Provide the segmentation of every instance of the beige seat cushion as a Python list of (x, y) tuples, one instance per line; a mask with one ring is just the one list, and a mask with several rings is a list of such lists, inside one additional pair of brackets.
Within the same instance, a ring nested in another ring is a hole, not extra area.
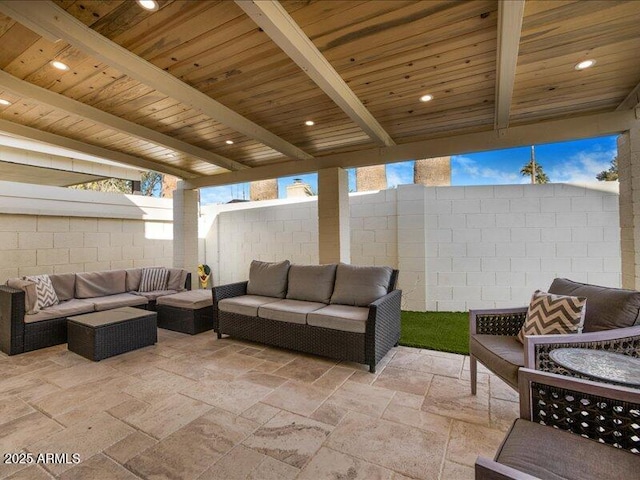
[(337, 264), (329, 264), (327, 265), (290, 265), (288, 276), (288, 289), (286, 299), (299, 300), (329, 304), (334, 287), (336, 270)]
[(287, 260), (280, 262), (265, 262), (254, 260), (251, 263), (248, 283), (247, 288), (247, 294), (251, 295), (272, 297), (285, 298), (287, 290), (287, 281), (290, 262)]
[(349, 332), (360, 333), (365, 333), (367, 318), (370, 310), (366, 307), (358, 307), (342, 305), (330, 305), (310, 313), (307, 316), (307, 323), (310, 325)]
[(487, 335), (472, 335), (470, 339), (470, 354), (477, 358), (477, 360), (512, 386), (517, 389), (518, 381), (518, 372), (519, 368), (524, 366), (524, 347), (515, 336)]
[(130, 307), (146, 305), (149, 303), (148, 299), (142, 296), (125, 293), (120, 294), (98, 297), (89, 300), (93, 303), (96, 311), (102, 311), (121, 307), (132, 306)]
[(6, 285), (13, 288), (22, 290), (25, 294), (25, 314), (30, 315), (36, 314), (40, 311), (37, 300), (36, 284), (32, 281), (24, 280), (20, 278), (11, 278), (7, 280)]
[(292, 323), (306, 324), (307, 314), (311, 312), (316, 311), (326, 306), (324, 303), (300, 301), (298, 300), (290, 300), (286, 299), (264, 305), (258, 308), (258, 316), (262, 318)]
[(29, 323), (53, 319), (69, 317), (70, 316), (93, 312), (95, 310), (94, 305), (92, 300), (71, 299), (50, 307), (43, 309), (36, 314), (30, 315), (25, 315), (24, 320), (25, 323)]
[(391, 267), (358, 266), (343, 264), (337, 265), (335, 285), (330, 303), (362, 307), (366, 307), (371, 303), (387, 294), (392, 276), (392, 271)]
[(55, 274), (49, 275), (50, 279), (55, 291), (58, 298), (61, 302), (66, 300), (73, 299), (75, 294), (76, 273), (63, 273), (61, 274)]
[(212, 306), (213, 302), (211, 289), (196, 289), (198, 290), (193, 290), (181, 292), (170, 295), (159, 297), (157, 300), (157, 305), (165, 305), (180, 308), (195, 310)]
[(640, 470), (640, 455), (591, 440), (576, 434), (520, 419), (517, 419), (513, 425), (496, 456), (497, 462), (538, 478), (549, 480), (580, 480), (625, 479), (638, 478)]
[(125, 270), (113, 270), (109, 271), (76, 273), (76, 289), (75, 298), (91, 298), (117, 294), (126, 292), (126, 274)]
[(126, 274), (126, 284), (125, 284), (127, 292), (138, 291), (142, 275), (142, 268), (134, 268), (125, 270)]
[(155, 301), (159, 298), (163, 296), (172, 295), (178, 293), (176, 290), (153, 290), (155, 291), (143, 292), (131, 292), (131, 294), (145, 297), (150, 301)]
[(170, 268), (167, 286), (167, 290), (174, 290), (177, 292), (181, 292), (185, 291), (185, 283), (187, 276), (188, 272), (184, 269)]
[(259, 307), (266, 304), (275, 302), (281, 299), (277, 298), (255, 295), (244, 295), (236, 297), (224, 299), (218, 302), (218, 308), (220, 311), (238, 314), (248, 316), (257, 316)]

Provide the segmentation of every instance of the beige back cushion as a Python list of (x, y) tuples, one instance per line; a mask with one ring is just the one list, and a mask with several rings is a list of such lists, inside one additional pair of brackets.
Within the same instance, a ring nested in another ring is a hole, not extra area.
[(289, 299), (301, 300), (329, 304), (333, 292), (337, 264), (329, 264), (327, 265), (291, 265), (288, 274), (288, 289), (286, 298)]
[(126, 291), (126, 274), (125, 270), (111, 270), (113, 271), (92, 272), (80, 273), (76, 274), (76, 298), (90, 298), (123, 293)]
[(285, 298), (287, 291), (287, 280), (290, 263), (288, 260), (272, 263), (253, 260), (251, 264), (248, 285), (246, 294), (280, 298)]
[(185, 283), (187, 276), (187, 270), (183, 269), (174, 268), (170, 268), (169, 273), (167, 289), (170, 290), (175, 290), (179, 292), (185, 291)]
[(335, 285), (330, 304), (339, 304), (363, 307), (368, 305), (388, 293), (392, 271), (391, 267), (364, 266), (356, 266), (344, 264), (337, 265)]
[(34, 282), (17, 278), (11, 278), (7, 280), (6, 285), (12, 288), (20, 289), (25, 292), (25, 313), (29, 315), (35, 314), (39, 312), (37, 300), (36, 284)]
[(126, 274), (126, 282), (125, 284), (127, 292), (138, 291), (140, 283), (142, 274), (142, 268), (135, 268), (133, 269), (129, 269), (125, 270)]
[(75, 292), (75, 285), (76, 273), (64, 273), (62, 274), (55, 274), (49, 275), (51, 282), (59, 300), (60, 301), (65, 301), (74, 298)]

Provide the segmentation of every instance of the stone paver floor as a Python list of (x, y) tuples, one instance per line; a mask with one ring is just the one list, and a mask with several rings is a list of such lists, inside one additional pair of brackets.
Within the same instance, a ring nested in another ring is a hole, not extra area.
[[(518, 416), (517, 395), (496, 377), (481, 368), (477, 396), (470, 396), (468, 357), (405, 347), (394, 348), (371, 375), (365, 367), (229, 339), (218, 340), (213, 332), (192, 336), (159, 329), (159, 344), (95, 363), (70, 352), (62, 345), (11, 357), (0, 355), (0, 479), (173, 479), (188, 480), (384, 479), (471, 480), (476, 455), (493, 456), (511, 422)], [(22, 461), (32, 457), (36, 464), (5, 464), (8, 453), (22, 453)], [(48, 458), (41, 454), (68, 454)]]

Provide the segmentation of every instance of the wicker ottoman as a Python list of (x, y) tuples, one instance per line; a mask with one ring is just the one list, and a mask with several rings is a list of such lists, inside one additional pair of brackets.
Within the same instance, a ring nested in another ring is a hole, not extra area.
[(129, 307), (124, 307), (110, 310), (90, 313), (67, 318), (68, 342), (68, 349), (73, 352), (91, 360), (96, 361), (157, 343), (157, 316), (155, 312)]
[(158, 327), (166, 329), (194, 335), (206, 331), (214, 329), (212, 291), (209, 289), (197, 289), (159, 297), (157, 300), (156, 309), (158, 316)]

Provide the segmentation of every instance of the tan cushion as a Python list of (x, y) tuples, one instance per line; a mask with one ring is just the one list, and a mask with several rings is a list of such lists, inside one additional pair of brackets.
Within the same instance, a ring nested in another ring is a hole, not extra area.
[(263, 305), (278, 301), (278, 298), (254, 295), (244, 295), (236, 297), (224, 299), (218, 302), (218, 308), (220, 311), (234, 313), (247, 316), (257, 316), (258, 308)]
[(262, 318), (292, 323), (306, 324), (307, 314), (327, 306), (323, 303), (302, 301), (286, 299), (260, 306), (258, 312), (258, 316)]
[(290, 263), (288, 260), (280, 262), (264, 262), (253, 260), (250, 267), (249, 281), (247, 287), (247, 294), (254, 295), (281, 298), (285, 298), (287, 290), (287, 280)]
[(358, 266), (343, 264), (337, 265), (335, 285), (330, 303), (364, 307), (368, 305), (388, 293), (392, 272), (391, 267)]
[(37, 296), (37, 306), (40, 310), (44, 308), (58, 304), (59, 300), (48, 275), (37, 275), (35, 276), (26, 276), (25, 279), (34, 282)]
[(144, 292), (128, 292), (134, 295), (142, 296), (146, 298), (150, 301), (155, 301), (163, 296), (179, 293), (175, 290), (154, 290), (156, 291)]
[(180, 269), (170, 268), (167, 286), (167, 290), (174, 290), (178, 292), (186, 291), (185, 283), (187, 276), (188, 272), (184, 269)]
[(144, 292), (149, 292), (159, 290), (167, 290), (167, 285), (169, 273), (168, 269), (164, 267), (152, 267), (150, 268), (143, 268), (139, 287), (137, 291)]
[(350, 332), (361, 333), (365, 333), (366, 329), (366, 323), (369, 313), (369, 309), (365, 307), (358, 307), (342, 305), (330, 305), (310, 313), (307, 316), (307, 322), (309, 325)]
[(126, 282), (125, 287), (127, 292), (138, 291), (140, 283), (142, 274), (142, 268), (136, 268), (132, 269), (125, 269), (126, 275)]
[(337, 265), (332, 264), (326, 265), (291, 265), (288, 274), (288, 282), (287, 299), (301, 300), (329, 304), (334, 286), (336, 269)]
[(128, 293), (122, 293), (118, 294), (92, 298), (91, 301), (94, 305), (94, 309), (97, 311), (102, 311), (122, 307), (147, 305), (149, 301), (145, 297)]
[(109, 271), (76, 273), (76, 292), (75, 297), (80, 299), (98, 297), (123, 293), (126, 291), (126, 274), (125, 270), (113, 270)]
[(584, 438), (577, 434), (517, 418), (496, 455), (496, 461), (537, 478), (548, 480), (584, 480), (629, 479), (638, 478), (640, 470), (640, 455), (635, 455), (629, 451), (603, 444), (591, 439)]
[(524, 347), (515, 336), (491, 335), (483, 335), (477, 334), (470, 336), (470, 354), (478, 359), (477, 360), (508, 383), (508, 384), (517, 389), (518, 381), (518, 372), (519, 368), (524, 366)]
[(525, 321), (517, 337), (520, 342), (524, 343), (524, 336), (530, 335), (581, 333), (585, 312), (586, 298), (551, 294), (537, 290), (533, 295), (526, 316)]
[(25, 292), (25, 314), (30, 315), (38, 313), (40, 309), (39, 310), (37, 299), (36, 284), (31, 281), (18, 278), (11, 278), (7, 280), (6, 285), (12, 288), (19, 289)]
[(197, 310), (202, 308), (209, 307), (213, 305), (212, 293), (211, 289), (198, 289), (194, 290), (186, 291), (170, 295), (160, 297), (156, 300), (158, 305), (165, 305), (180, 308)]
[(49, 275), (54, 289), (58, 298), (60, 302), (74, 298), (75, 293), (75, 289), (76, 273), (64, 273), (62, 274), (55, 274)]
[(94, 311), (94, 306), (91, 300), (87, 300), (71, 299), (50, 307), (48, 307), (33, 315), (25, 315), (24, 320), (25, 323), (29, 323), (52, 319), (63, 318), (74, 315), (92, 312)]

